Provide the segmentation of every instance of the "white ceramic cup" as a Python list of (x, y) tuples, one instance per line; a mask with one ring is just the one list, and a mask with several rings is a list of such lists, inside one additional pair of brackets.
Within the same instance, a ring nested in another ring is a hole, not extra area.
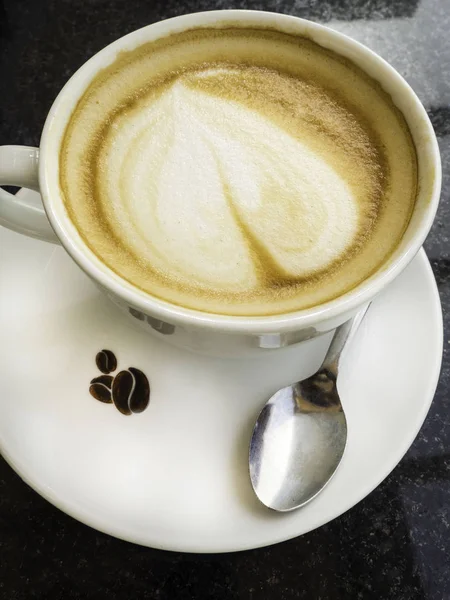
[[(0, 223), (18, 232), (44, 240), (59, 242), (76, 262), (102, 289), (108, 296), (128, 312), (139, 324), (162, 338), (191, 349), (215, 354), (236, 356), (261, 353), (300, 342), (331, 330), (355, 314), (361, 306), (371, 300), (403, 271), (421, 247), (431, 227), (438, 205), (441, 182), (440, 156), (434, 131), (424, 108), (411, 88), (391, 66), (368, 48), (338, 32), (300, 18), (266, 12), (230, 10), (206, 12), (181, 16), (150, 25), (123, 37), (102, 50), (83, 65), (66, 84), (55, 101), (46, 120), (39, 149), (19, 146), (0, 146), (0, 184), (26, 187), (40, 192), (43, 206), (35, 206), (0, 189)], [(268, 27), (292, 34), (306, 35), (317, 43), (351, 60), (381, 84), (404, 115), (412, 134), (417, 151), (419, 183), (416, 205), (409, 225), (398, 247), (389, 259), (376, 273), (349, 292), (333, 300), (312, 308), (286, 314), (263, 317), (238, 317), (218, 315), (188, 309), (163, 301), (143, 292), (121, 278), (102, 263), (86, 245), (67, 215), (59, 189), (59, 151), (63, 133), (73, 110), (86, 88), (99, 71), (112, 62), (120, 51), (132, 49), (146, 42), (196, 27), (221, 27), (229, 26)]]

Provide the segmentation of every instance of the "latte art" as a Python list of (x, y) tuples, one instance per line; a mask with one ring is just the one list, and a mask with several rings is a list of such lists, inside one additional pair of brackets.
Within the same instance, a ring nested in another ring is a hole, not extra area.
[(238, 30), (202, 30), (180, 34), (124, 55), (92, 83), (71, 119), (64, 138), (61, 156), (61, 186), (69, 214), (90, 248), (109, 267), (136, 286), (157, 297), (192, 308), (228, 314), (273, 314), (321, 303), (357, 285), (384, 261), (396, 246), (407, 224), (414, 203), (416, 180), (414, 148), (404, 121), (386, 94), (355, 67), (306, 40), (272, 31)]
[[(240, 291), (285, 279), (294, 281), (322, 270), (347, 251), (358, 234), (359, 205), (346, 182), (318, 155), (301, 142), (249, 109), (190, 88), (178, 80), (154, 102), (143, 103), (132, 117), (127, 115), (123, 124), (119, 120), (105, 141), (97, 162), (103, 175), (98, 182), (98, 200), (110, 214), (110, 226), (136, 259), (146, 260), (155, 268), (185, 283), (195, 281), (206, 288)], [(327, 190), (334, 190), (331, 203)]]

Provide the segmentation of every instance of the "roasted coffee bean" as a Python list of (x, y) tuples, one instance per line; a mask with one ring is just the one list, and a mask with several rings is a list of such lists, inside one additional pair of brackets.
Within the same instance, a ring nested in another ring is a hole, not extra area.
[(109, 375), (102, 375), (95, 378), (90, 382), (89, 393), (96, 399), (102, 402), (107, 403), (112, 403), (111, 389), (113, 381), (113, 377)]
[(97, 353), (96, 358), (96, 364), (98, 368), (102, 373), (107, 374), (111, 373), (111, 372), (116, 370), (117, 366), (117, 360), (113, 352), (104, 348), (103, 350)]
[(141, 413), (146, 409), (149, 403), (150, 395), (150, 387), (149, 382), (145, 374), (137, 368), (129, 367), (129, 372), (135, 377), (135, 385), (129, 400), (129, 407), (133, 413)]
[(133, 374), (128, 371), (120, 371), (114, 379), (112, 387), (112, 399), (116, 407), (123, 415), (131, 415), (130, 404), (130, 398), (135, 386), (135, 378)]

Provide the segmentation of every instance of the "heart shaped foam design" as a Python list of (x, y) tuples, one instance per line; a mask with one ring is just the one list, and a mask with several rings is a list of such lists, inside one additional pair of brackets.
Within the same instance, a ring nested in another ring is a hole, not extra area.
[(340, 257), (353, 242), (358, 230), (358, 205), (349, 186), (330, 165), (307, 146), (258, 113), (238, 103), (222, 99), (194, 89), (179, 80), (160, 95), (157, 101), (152, 98), (132, 116), (125, 114), (126, 124), (122, 125), (119, 118), (111, 130), (99, 158), (102, 174), (98, 186), (99, 198), (109, 210), (111, 227), (132, 253), (179, 280), (195, 281), (206, 286), (237, 291), (280, 280), (297, 280), (322, 270)]

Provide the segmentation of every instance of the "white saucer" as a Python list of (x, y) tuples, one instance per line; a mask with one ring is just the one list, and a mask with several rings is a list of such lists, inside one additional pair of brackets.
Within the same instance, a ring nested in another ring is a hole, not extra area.
[[(283, 541), (314, 529), (343, 513), (373, 490), (397, 464), (414, 439), (425, 418), (437, 385), (442, 353), (442, 318), (437, 290), (429, 264), (423, 250), (403, 275), (374, 303), (348, 355), (341, 376), (341, 391), (349, 422), (349, 443), (341, 466), (326, 490), (302, 510), (287, 514), (276, 514), (262, 507), (254, 497), (248, 476), (247, 455), (250, 432), (261, 405), (276, 388), (295, 380), (298, 373), (298, 350), (290, 348), (260, 359), (241, 361), (208, 358), (184, 352), (133, 328), (132, 324), (90, 281), (60, 248), (29, 239), (0, 228), (0, 448), (5, 458), (27, 483), (59, 508), (88, 525), (118, 537), (152, 547), (191, 552), (219, 552), (248, 549)], [(100, 403), (88, 394), (89, 381), (99, 374), (94, 358), (103, 347), (115, 351), (120, 369), (135, 366), (146, 373), (151, 383), (151, 400), (146, 412), (125, 417), (111, 404)], [(323, 354), (329, 337), (312, 341)]]

